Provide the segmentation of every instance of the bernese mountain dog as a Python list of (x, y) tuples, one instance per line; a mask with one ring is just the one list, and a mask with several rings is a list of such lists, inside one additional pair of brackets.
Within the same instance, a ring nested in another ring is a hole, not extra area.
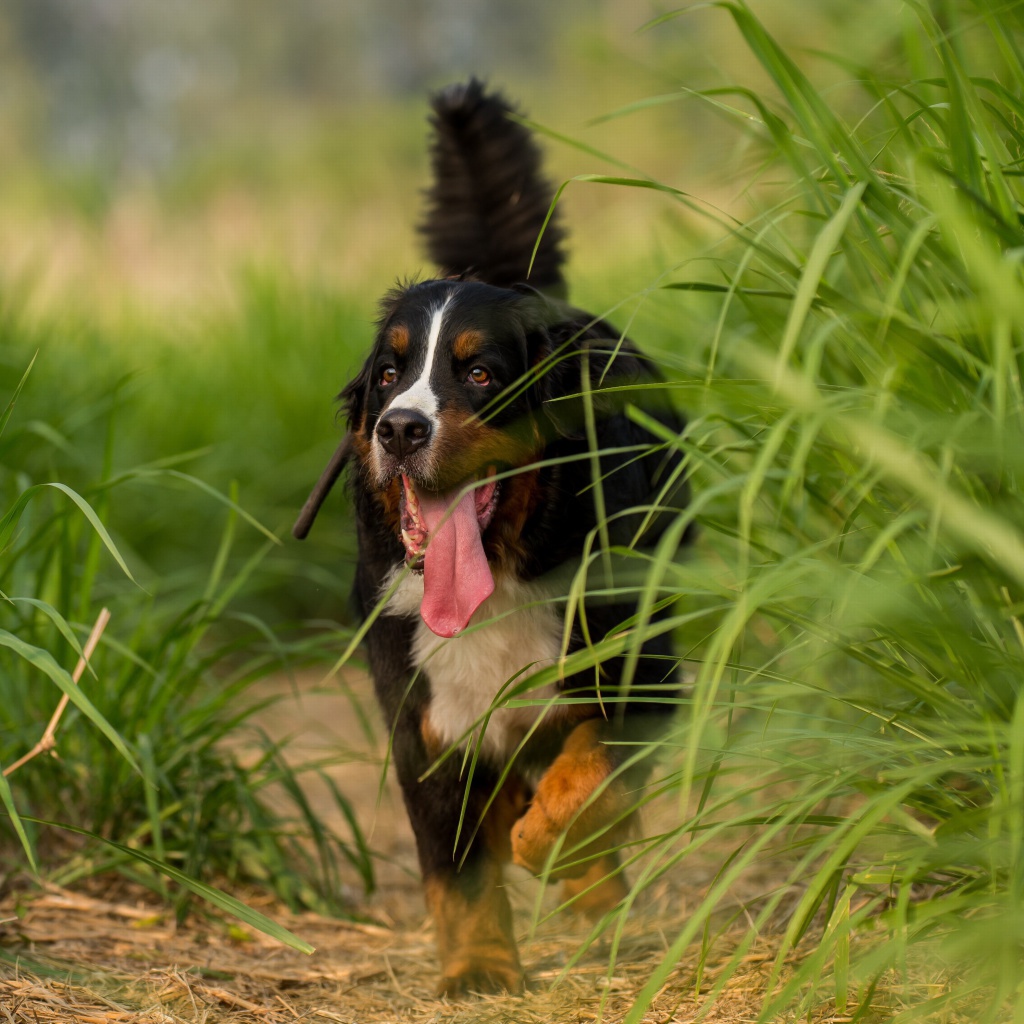
[[(648, 361), (613, 326), (564, 302), (562, 229), (550, 212), (553, 191), (541, 173), (539, 148), (509, 103), (474, 80), (442, 90), (433, 100), (432, 185), (423, 232), (439, 277), (395, 288), (383, 300), (375, 341), (362, 369), (341, 393), (349, 429), (294, 528), (303, 537), (332, 483), (350, 461), (359, 549), (354, 590), (359, 611), (370, 623), (365, 637), (376, 691), (391, 737), (391, 752), (416, 840), (427, 903), (436, 927), (444, 996), (525, 987), (502, 871), (509, 860), (565, 885), (566, 900), (585, 914), (601, 915), (626, 896), (619, 860), (645, 774), (644, 743), (668, 721), (678, 675), (668, 635), (655, 628), (644, 643), (634, 640), (639, 589), (635, 575), (608, 579), (610, 561), (640, 564), (688, 496), (678, 451), (644, 429), (659, 420), (663, 439), (683, 429)], [(656, 601), (643, 615), (647, 623), (665, 614)], [(627, 398), (648, 417), (630, 414)]]

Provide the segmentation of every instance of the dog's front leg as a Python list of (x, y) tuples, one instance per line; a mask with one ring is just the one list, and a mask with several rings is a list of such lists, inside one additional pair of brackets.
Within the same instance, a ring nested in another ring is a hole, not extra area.
[[(496, 803), (479, 829), (482, 811), (497, 782), (493, 774), (478, 765), (473, 780), (460, 777), (461, 756), (454, 756), (435, 766), (435, 751), (425, 742), (421, 716), (410, 712), (400, 714), (394, 737), (394, 759), (416, 841), (428, 908), (435, 924), (441, 963), (441, 979), (437, 994), (455, 997), (474, 992), (523, 992), (525, 981), (513, 933), (511, 908), (502, 883), (502, 860), (507, 858), (509, 828), (514, 816), (502, 812)], [(459, 825), (467, 785), (470, 789), (461, 829)], [(500, 817), (504, 827), (495, 826)]]

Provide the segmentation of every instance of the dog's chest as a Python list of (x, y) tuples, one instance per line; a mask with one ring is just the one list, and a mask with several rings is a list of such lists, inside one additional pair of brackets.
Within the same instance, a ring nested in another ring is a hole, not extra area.
[[(427, 725), (444, 746), (473, 744), (482, 727), (481, 754), (488, 760), (501, 763), (510, 756), (541, 714), (551, 720), (562, 709), (546, 705), (557, 691), (553, 683), (519, 694), (513, 699), (531, 702), (526, 706), (502, 707), (512, 690), (534, 673), (554, 663), (560, 655), (562, 636), (562, 617), (554, 605), (537, 602), (544, 596), (531, 586), (499, 579), (494, 592), (475, 613), (469, 625), (486, 624), (448, 640), (439, 638), (418, 620), (411, 653), (412, 666), (426, 674), (431, 694)], [(414, 575), (403, 580), (388, 607), (388, 614), (417, 614), (423, 591), (422, 578)]]

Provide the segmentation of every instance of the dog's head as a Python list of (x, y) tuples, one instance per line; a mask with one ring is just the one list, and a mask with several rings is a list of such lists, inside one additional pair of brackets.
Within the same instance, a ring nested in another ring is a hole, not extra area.
[[(377, 496), (382, 514), (405, 545), (407, 562), (425, 574), (424, 618), (435, 631), (448, 636), (465, 627), (468, 617), (493, 586), (492, 570), (516, 561), (522, 526), (536, 499), (536, 472), (514, 473), (537, 458), (545, 441), (535, 414), (543, 397), (533, 371), (549, 349), (548, 325), (554, 314), (549, 302), (530, 289), (506, 289), (468, 280), (427, 281), (392, 293), (385, 300), (373, 349), (358, 376), (343, 391), (354, 453), (360, 465), (361, 484)], [(447, 607), (438, 596), (439, 618), (430, 618), (431, 594), (451, 594), (459, 607)]]
[(537, 449), (537, 438), (529, 416), (536, 401), (528, 377), (533, 361), (538, 357), (543, 335), (544, 299), (474, 281), (428, 281), (393, 293), (386, 298), (374, 346), (359, 375), (342, 393), (357, 451), (373, 487), (381, 491), (403, 475), (425, 492), (444, 493), (521, 463)]

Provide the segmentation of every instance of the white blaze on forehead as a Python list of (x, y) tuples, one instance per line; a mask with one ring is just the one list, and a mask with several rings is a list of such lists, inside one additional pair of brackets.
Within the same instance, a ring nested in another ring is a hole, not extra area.
[(430, 379), (442, 332), (445, 312), (451, 300), (450, 293), (441, 306), (435, 307), (430, 315), (430, 322), (425, 357), (420, 373), (409, 388), (395, 397), (392, 407), (416, 411), (427, 417), (434, 424), (438, 408), (438, 399), (430, 384)]

